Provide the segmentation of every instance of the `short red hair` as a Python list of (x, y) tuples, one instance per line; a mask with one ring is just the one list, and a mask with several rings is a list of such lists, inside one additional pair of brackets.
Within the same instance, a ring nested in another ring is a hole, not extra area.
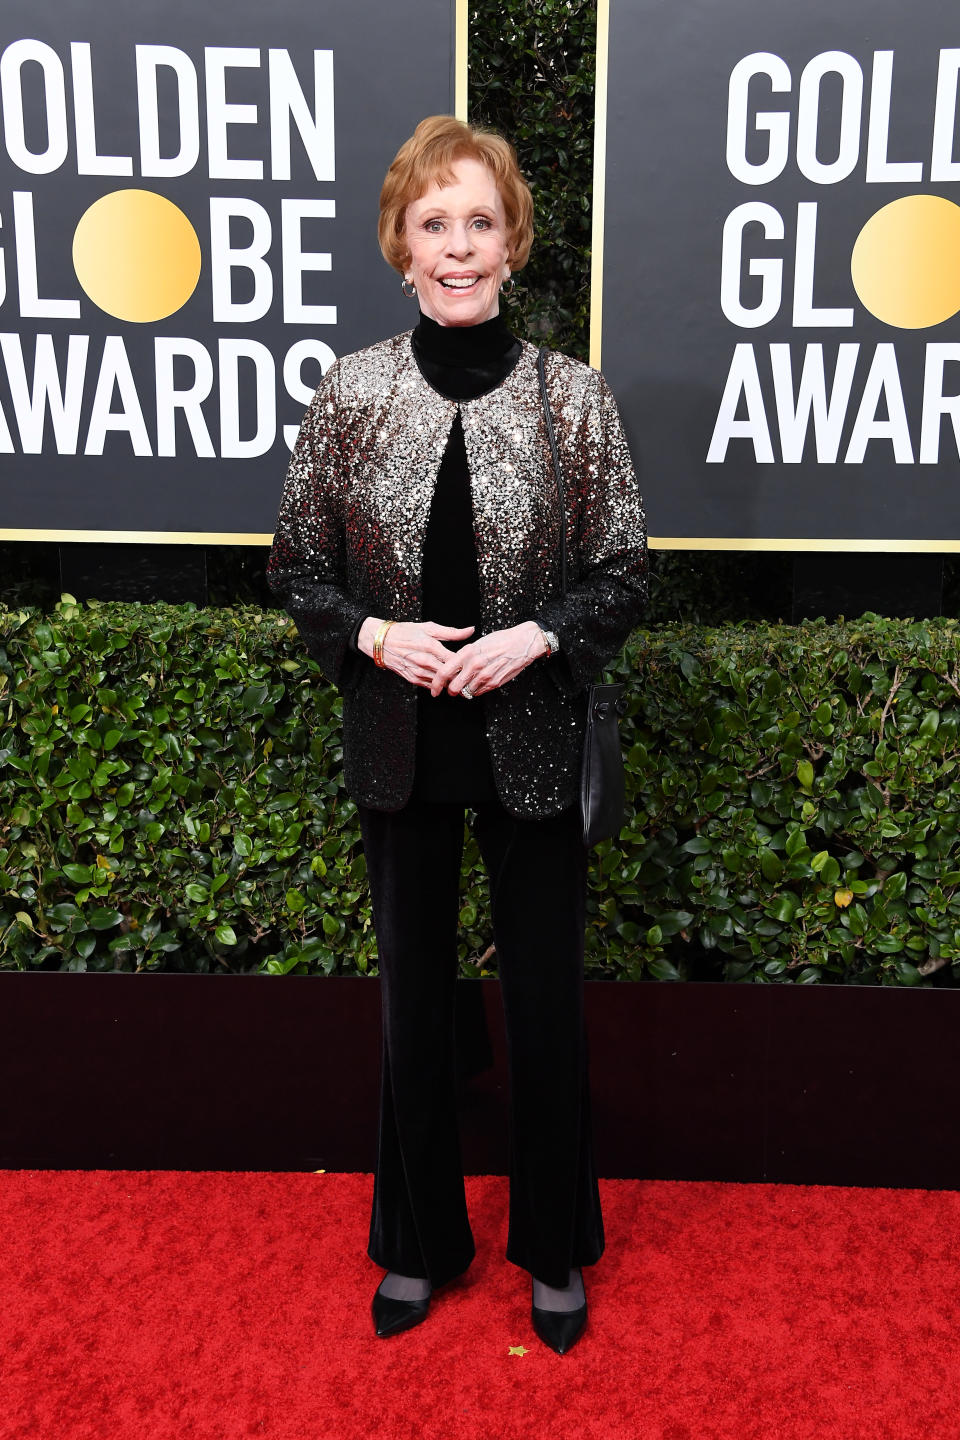
[(512, 272), (526, 265), (533, 239), (533, 205), (530, 190), (521, 173), (513, 146), (500, 136), (443, 114), (422, 120), (391, 162), (381, 191), (378, 233), (381, 250), (388, 263), (402, 275), (411, 259), (406, 240), (406, 209), (433, 185), (451, 184), (453, 162), (466, 158), (478, 161), (493, 174), (502, 201), (507, 225), (508, 263)]

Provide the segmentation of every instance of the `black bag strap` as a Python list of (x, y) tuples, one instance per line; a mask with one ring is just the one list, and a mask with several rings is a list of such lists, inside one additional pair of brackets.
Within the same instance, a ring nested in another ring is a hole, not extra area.
[(537, 363), (538, 377), (553, 465), (559, 495), (561, 522), (560, 547), (561, 571), (561, 594), (564, 599), (567, 593), (566, 502), (563, 475), (559, 458), (551, 409), (546, 386), (544, 350), (539, 349)]

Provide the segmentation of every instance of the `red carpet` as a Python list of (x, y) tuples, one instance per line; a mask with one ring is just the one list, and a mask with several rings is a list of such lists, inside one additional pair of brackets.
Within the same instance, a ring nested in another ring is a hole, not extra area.
[(956, 1440), (960, 1433), (960, 1193), (621, 1181), (602, 1182), (608, 1253), (586, 1276), (592, 1313), (588, 1331), (571, 1355), (556, 1358), (531, 1333), (527, 1276), (502, 1258), (506, 1232), (506, 1181), (492, 1176), (467, 1181), (479, 1256), (466, 1280), (438, 1294), (424, 1326), (384, 1342), (374, 1338), (367, 1309), (381, 1272), (364, 1257), (371, 1177), (304, 1173), (0, 1172), (3, 1263), (0, 1273), (0, 1434), (4, 1440), (318, 1440), (381, 1436), (386, 1440), (714, 1440), (880, 1440)]

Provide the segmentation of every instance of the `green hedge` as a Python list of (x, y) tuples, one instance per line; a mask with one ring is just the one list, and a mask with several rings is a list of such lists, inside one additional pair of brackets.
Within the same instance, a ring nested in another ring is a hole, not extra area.
[(595, 92), (596, 0), (501, 0), (482, 0), (469, 6), (469, 118), (473, 123), (492, 126), (515, 144), (521, 166), (533, 193), (535, 240), (529, 264), (519, 274), (509, 323), (533, 341), (586, 359), (589, 342), (589, 308)]
[[(53, 615), (0, 612), (0, 967), (11, 968), (370, 973), (376, 962), (355, 809), (340, 787), (339, 697), (321, 681), (285, 616), (262, 611), (73, 604), (67, 599)], [(954, 620), (914, 624), (868, 617), (847, 625), (710, 629), (676, 625), (635, 635), (614, 671), (631, 678), (630, 714), (623, 728), (632, 802), (621, 840), (596, 853), (590, 904), (587, 968), (593, 977), (907, 984), (955, 983), (960, 977), (960, 783), (960, 636)], [(494, 967), (482, 873), (475, 846), (467, 844), (460, 953), (468, 975)]]

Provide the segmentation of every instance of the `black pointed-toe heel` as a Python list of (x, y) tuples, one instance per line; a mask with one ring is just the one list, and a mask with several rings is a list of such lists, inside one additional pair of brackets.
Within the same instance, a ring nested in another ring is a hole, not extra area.
[(378, 1286), (372, 1301), (372, 1312), (376, 1334), (380, 1339), (397, 1334), (414, 1327), (426, 1318), (430, 1307), (430, 1295), (422, 1300), (408, 1301), (393, 1299), (381, 1294)]
[(561, 1355), (569, 1351), (580, 1337), (586, 1327), (588, 1311), (585, 1296), (583, 1305), (574, 1311), (558, 1311), (539, 1308), (534, 1304), (531, 1311), (533, 1327), (539, 1339), (557, 1353)]
[(585, 1302), (578, 1310), (565, 1312), (548, 1310), (532, 1307), (532, 1320), (534, 1329), (539, 1338), (557, 1353), (561, 1355), (569, 1351), (579, 1338), (585, 1328), (587, 1319), (587, 1306)]

